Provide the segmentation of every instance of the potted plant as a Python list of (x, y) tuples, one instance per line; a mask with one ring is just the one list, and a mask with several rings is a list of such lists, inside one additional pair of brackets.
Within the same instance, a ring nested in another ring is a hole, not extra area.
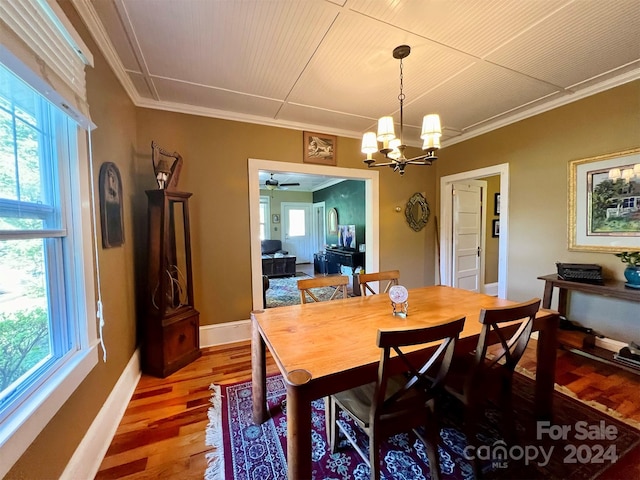
[(619, 257), (623, 263), (627, 264), (624, 274), (627, 281), (626, 286), (640, 289), (640, 251), (636, 251), (632, 252), (621, 252), (614, 255)]

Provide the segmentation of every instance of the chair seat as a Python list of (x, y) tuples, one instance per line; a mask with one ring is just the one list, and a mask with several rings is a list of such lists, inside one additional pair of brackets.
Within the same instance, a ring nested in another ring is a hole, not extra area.
[[(372, 382), (352, 389), (334, 394), (333, 396), (343, 409), (351, 413), (360, 424), (366, 428), (369, 428), (369, 417), (372, 401), (375, 393), (376, 383)], [(425, 393), (419, 397), (416, 390), (412, 390), (401, 400), (394, 405), (392, 410), (386, 412), (385, 416), (392, 416), (394, 411), (403, 411), (409, 408), (418, 408), (421, 403), (425, 404), (433, 397)], [(388, 379), (387, 398), (399, 391), (406, 384), (406, 378), (401, 375), (397, 375)]]
[(368, 384), (345, 391), (343, 391), (333, 395), (333, 397), (340, 405), (344, 409), (351, 413), (353, 417), (359, 420), (361, 424), (368, 428), (369, 424), (369, 415), (376, 384), (373, 382)]
[(501, 389), (510, 386), (510, 371), (504, 368), (498, 368), (492, 369), (491, 375), (479, 370), (473, 371), (476, 368), (474, 356), (468, 353), (454, 355), (450, 366), (445, 384), (445, 390), (465, 403), (474, 400), (464, 393), (468, 390), (483, 389), (488, 400), (494, 403), (499, 403)]

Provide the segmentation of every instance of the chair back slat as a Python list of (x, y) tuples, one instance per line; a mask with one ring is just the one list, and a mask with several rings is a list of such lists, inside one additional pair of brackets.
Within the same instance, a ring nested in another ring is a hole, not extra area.
[[(531, 336), (535, 316), (539, 309), (541, 299), (535, 298), (517, 305), (481, 310), (479, 322), (483, 325), (476, 351), (476, 364), (479, 369), (505, 368), (512, 373), (525, 351)], [(496, 350), (492, 350), (490, 358), (487, 357), (487, 352), (492, 345), (500, 345)]]
[(349, 276), (339, 275), (331, 275), (298, 280), (297, 285), (300, 292), (301, 303), (305, 304), (309, 302), (319, 302), (321, 301), (313, 290), (313, 289), (326, 287), (334, 287), (335, 289), (329, 299), (330, 300), (341, 298), (348, 298), (347, 287), (349, 280)]
[[(378, 293), (371, 287), (370, 283), (377, 282), (386, 282), (384, 289), (379, 292), (382, 293), (387, 293), (392, 285), (399, 285), (399, 277), (400, 275), (399, 270), (389, 270), (391, 271), (386, 271), (370, 273), (363, 273), (358, 276), (360, 287), (361, 295), (365, 296), (368, 294), (374, 294)], [(382, 288), (382, 284), (380, 284), (380, 288)]]
[[(464, 326), (465, 316), (449, 320), (441, 325), (416, 329), (390, 330), (379, 330), (377, 344), (382, 350), (379, 364), (377, 389), (371, 412), (372, 419), (386, 413), (397, 409), (399, 404), (407, 401), (408, 397), (418, 405), (430, 399), (440, 387), (445, 378), (453, 357), (456, 342)], [(401, 358), (403, 377), (402, 385), (398, 385), (398, 366), (390, 367), (397, 357)], [(392, 375), (394, 379), (393, 387), (394, 391), (390, 393), (389, 386)], [(406, 349), (418, 345), (424, 346), (417, 353), (414, 348)], [(434, 376), (434, 369), (438, 370)], [(433, 344), (440, 341), (438, 345)]]

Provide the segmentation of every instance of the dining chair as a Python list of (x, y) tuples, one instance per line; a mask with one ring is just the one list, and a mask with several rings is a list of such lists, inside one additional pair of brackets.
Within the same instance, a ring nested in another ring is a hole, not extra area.
[(399, 278), (400, 274), (399, 270), (389, 270), (391, 271), (386, 271), (370, 273), (363, 273), (358, 276), (358, 280), (360, 285), (361, 296), (366, 296), (368, 291), (371, 294), (375, 294), (379, 292), (375, 292), (369, 283), (374, 282), (387, 282), (385, 288), (378, 293), (387, 293), (391, 286), (399, 284)]
[(476, 443), (477, 425), (488, 401), (494, 404), (502, 411), (503, 422), (507, 427), (505, 434), (511, 442), (515, 433), (515, 424), (513, 416), (512, 395), (512, 384), (513, 374), (530, 340), (534, 320), (540, 305), (540, 299), (535, 298), (528, 301), (505, 307), (481, 309), (479, 321), (482, 325), (481, 332), (475, 349), (472, 353), (456, 354), (453, 359), (445, 385), (445, 390), (461, 401), (465, 408), (465, 431), (469, 444)]
[(312, 290), (317, 288), (328, 287), (334, 287), (335, 289), (328, 300), (333, 300), (337, 298), (348, 298), (347, 287), (349, 280), (349, 276), (339, 275), (330, 275), (328, 276), (323, 276), (298, 280), (297, 286), (300, 292), (301, 303), (304, 304), (310, 302), (318, 302), (323, 301)]
[[(370, 479), (380, 479), (380, 442), (392, 435), (412, 430), (426, 447), (431, 479), (438, 479), (440, 472), (437, 447), (439, 432), (435, 414), (435, 396), (441, 388), (454, 352), (456, 342), (464, 325), (465, 317), (450, 320), (440, 325), (411, 329), (378, 330), (377, 345), (381, 350), (377, 381), (331, 395), (327, 407), (327, 436), (333, 454), (337, 451), (339, 430), (344, 435), (370, 468)], [(360, 448), (349, 428), (345, 428), (339, 418), (339, 411), (345, 412), (369, 435), (369, 450), (368, 455)], [(435, 373), (434, 380), (426, 376), (431, 373)], [(423, 426), (425, 435), (417, 428)]]

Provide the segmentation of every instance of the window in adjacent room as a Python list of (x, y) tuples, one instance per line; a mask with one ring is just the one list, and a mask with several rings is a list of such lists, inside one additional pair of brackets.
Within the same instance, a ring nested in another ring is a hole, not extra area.
[(260, 240), (270, 239), (270, 230), (268, 222), (270, 218), (269, 197), (267, 196), (260, 196), (260, 207), (259, 211), (260, 225)]

